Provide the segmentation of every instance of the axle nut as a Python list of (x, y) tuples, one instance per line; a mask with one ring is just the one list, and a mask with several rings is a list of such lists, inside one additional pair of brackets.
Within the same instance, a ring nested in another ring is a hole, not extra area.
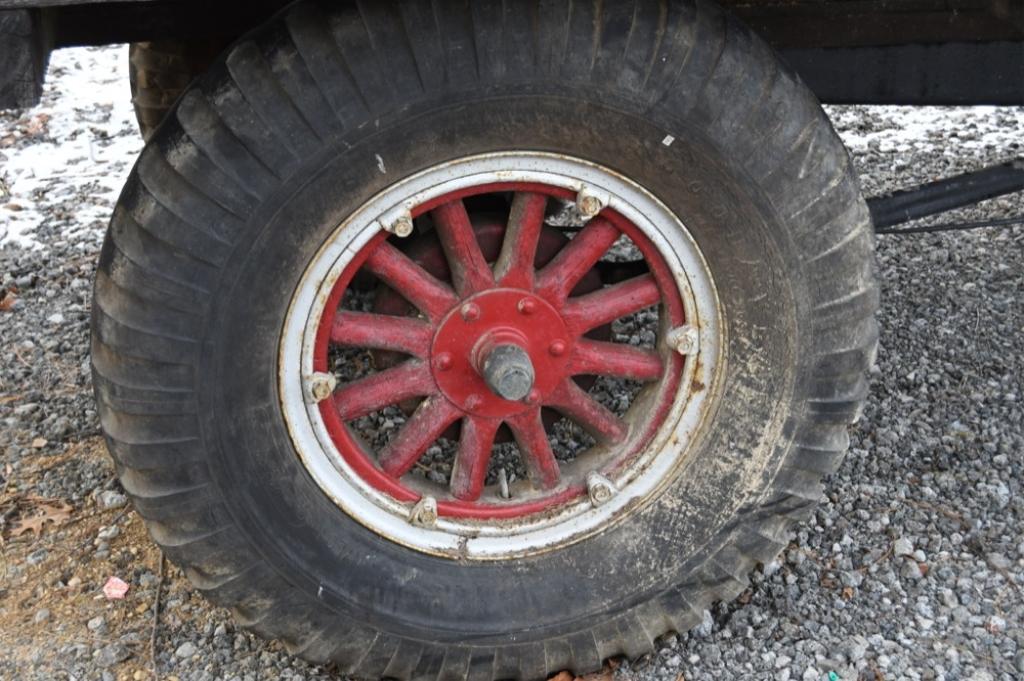
[(527, 397), (532, 390), (535, 377), (534, 369), (528, 354), (519, 345), (505, 344), (496, 346), (488, 352), (479, 369), (484, 380), (493, 393), (505, 400), (520, 401)]

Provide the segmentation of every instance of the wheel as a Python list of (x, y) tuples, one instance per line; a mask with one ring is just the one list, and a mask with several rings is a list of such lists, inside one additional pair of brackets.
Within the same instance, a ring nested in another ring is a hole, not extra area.
[(143, 152), (116, 208), (96, 278), (92, 354), (100, 418), (121, 479), (154, 538), (203, 593), (261, 634), (282, 638), (291, 651), (362, 677), (537, 679), (564, 668), (587, 673), (611, 656), (644, 654), (660, 634), (692, 628), (712, 602), (736, 597), (754, 566), (776, 556), (821, 494), (821, 477), (838, 467), (862, 401), (875, 348), (877, 292), (870, 221), (848, 157), (814, 98), (749, 30), (709, 3), (445, 2), (299, 3), (236, 45), (184, 93)]
[(140, 130), (144, 139), (148, 139), (181, 94), (192, 80), (205, 71), (223, 46), (215, 42), (165, 41), (133, 43), (129, 45), (129, 78), (133, 104)]

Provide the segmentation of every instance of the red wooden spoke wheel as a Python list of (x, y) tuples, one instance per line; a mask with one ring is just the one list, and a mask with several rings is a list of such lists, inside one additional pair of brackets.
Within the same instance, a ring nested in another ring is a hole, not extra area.
[[(605, 447), (594, 469), (616, 469), (646, 444), (673, 396), (681, 373), (682, 357), (665, 343), (659, 350), (588, 339), (584, 334), (619, 318), (659, 304), (674, 328), (686, 323), (682, 300), (663, 258), (633, 224), (609, 208), (589, 221), (546, 266), (537, 268), (537, 250), (550, 198), (571, 198), (570, 193), (556, 187), (522, 183), (504, 183), (457, 191), (414, 209), (413, 215), (431, 217), (450, 272), (450, 281), (438, 280), (384, 237), (368, 242), (337, 283), (319, 326), (318, 370), (326, 370), (329, 344), (405, 353), (407, 361), (341, 386), (320, 408), (339, 451), (374, 486), (404, 501), (423, 493), (402, 483), (426, 450), (457, 420), (462, 425), (448, 491), (438, 493), (438, 513), (486, 518), (530, 514), (587, 492), (586, 483), (579, 475), (563, 476), (541, 417), (542, 408), (552, 408), (577, 423)], [(658, 384), (659, 402), (642, 417), (620, 418), (579, 386), (573, 378), (583, 375), (608, 376)], [(531, 493), (502, 500), (497, 492), (482, 495), (496, 433), (503, 423), (511, 429), (532, 483)], [(368, 271), (400, 292), (419, 312), (414, 317), (349, 311), (336, 307), (358, 270)], [(572, 290), (623, 235), (631, 239), (651, 271), (583, 296), (571, 296)], [(411, 398), (423, 398), (409, 420), (381, 451), (372, 454), (358, 444), (345, 427), (352, 420)], [(509, 193), (513, 196), (500, 252), (492, 265), (484, 258), (464, 198)]]
[[(714, 349), (714, 320), (700, 314), (715, 309), (694, 292), (710, 289), (706, 278), (695, 288), (685, 267), (647, 217), (661, 209), (639, 190), (603, 170), (592, 187), (573, 175), (545, 173), (508, 180), (494, 173), (479, 173), (422, 191), (393, 189), (399, 200), (378, 201), (385, 208), (359, 238), (349, 229), (333, 248), (341, 255), (322, 278), (306, 326), (312, 379), (321, 381), (313, 396), (320, 465), (326, 460), (372, 503), (421, 527), (461, 535), (562, 522), (614, 496), (651, 471), (654, 454), (664, 453), (665, 430), (705, 397), (690, 388), (704, 385), (714, 361), (696, 362), (701, 333)], [(495, 449), (505, 439), (514, 440), (523, 477), (511, 483), (491, 465)], [(450, 472), (442, 483), (422, 473), (424, 453), (441, 441), (451, 450)], [(356, 350), (373, 359), (369, 369), (339, 382), (331, 372), (335, 356)], [(567, 453), (552, 432), (561, 417), (591, 437), (591, 447)], [(610, 335), (610, 324), (642, 313), (649, 326), (646, 341)], [(405, 421), (385, 439), (370, 417), (401, 406)], [(587, 390), (597, 380), (627, 382), (631, 389), (611, 400)], [(367, 307), (346, 302), (369, 282), (376, 287), (376, 303)], [(570, 237), (546, 223), (558, 211), (575, 221)], [(341, 505), (352, 502), (349, 491), (327, 489)]]

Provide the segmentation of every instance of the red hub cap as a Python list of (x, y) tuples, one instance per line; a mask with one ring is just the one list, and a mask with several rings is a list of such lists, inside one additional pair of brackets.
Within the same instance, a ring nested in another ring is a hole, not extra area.
[[(521, 290), (496, 288), (476, 295), (448, 314), (435, 335), (432, 350), (433, 375), (440, 390), (452, 403), (473, 416), (507, 418), (533, 408), (547, 398), (569, 374), (569, 332), (559, 313), (544, 299)], [(486, 382), (483, 365), (500, 347), (520, 348), (528, 359), (533, 375), (529, 392), (517, 401), (498, 394)]]
[[(338, 279), (319, 324), (314, 364), (318, 372), (328, 371), (331, 348), (361, 348), (374, 351), (377, 367), (338, 387), (331, 398), (320, 402), (320, 410), (338, 452), (367, 483), (401, 501), (414, 501), (429, 493), (437, 499), (438, 515), (509, 518), (528, 515), (586, 494), (586, 472), (612, 475), (647, 446), (677, 393), (684, 359), (664, 342), (646, 342), (647, 347), (595, 339), (595, 330), (651, 307), (657, 312), (660, 337), (685, 323), (682, 300), (666, 262), (643, 233), (619, 214), (606, 208), (554, 253), (543, 253), (545, 216), (554, 199), (574, 199), (572, 192), (555, 187), (509, 183), (483, 186), (438, 198), (411, 212), (420, 228), (432, 227), (447, 265), (444, 272), (406, 254), (416, 250), (384, 232), (368, 243)], [(510, 432), (529, 477), (508, 499), (487, 484), (493, 449), (503, 432)], [(555, 413), (579, 425), (597, 444), (570, 465), (562, 464), (547, 432)], [(394, 405), (401, 405), (409, 417), (383, 446), (372, 448), (355, 435), (352, 422)], [(579, 295), (577, 286), (588, 276), (592, 281), (602, 259), (625, 236), (642, 256), (600, 288)], [(417, 464), (435, 441), (457, 432), (454, 458), (446, 487), (423, 477)], [(645, 384), (632, 404), (615, 412), (585, 389), (597, 375)], [(488, 216), (512, 194), (499, 249), (489, 248), (472, 208), (489, 195)], [(376, 282), (379, 298), (398, 292), (409, 305), (379, 305), (368, 312), (341, 304), (353, 282)]]

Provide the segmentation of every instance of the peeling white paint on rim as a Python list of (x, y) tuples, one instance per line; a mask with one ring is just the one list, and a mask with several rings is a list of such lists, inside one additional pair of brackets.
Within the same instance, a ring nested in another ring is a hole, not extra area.
[[(719, 300), (707, 264), (685, 226), (666, 206), (634, 182), (602, 166), (566, 156), (535, 152), (509, 152), (473, 156), (440, 164), (401, 181), (371, 199), (334, 230), (306, 270), (289, 307), (279, 349), (279, 395), (293, 444), (311, 476), (334, 503), (365, 527), (401, 545), (430, 554), (462, 559), (495, 560), (532, 554), (563, 546), (608, 528), (654, 496), (674, 475), (702, 434), (707, 415), (716, 399), (723, 335)], [(626, 217), (651, 240), (669, 266), (681, 293), (687, 319), (698, 321), (699, 353), (686, 358), (678, 392), (666, 417), (647, 447), (612, 482), (619, 491), (608, 501), (596, 507), (586, 497), (550, 511), (515, 520), (485, 520), (442, 516), (431, 529), (408, 523), (412, 503), (402, 503), (369, 485), (349, 466), (332, 441), (316, 403), (307, 398), (303, 386), (313, 370), (316, 329), (332, 287), (358, 251), (395, 218), (432, 199), (463, 188), (502, 182), (533, 182), (579, 191), (583, 186), (608, 194), (610, 207)], [(695, 381), (709, 388), (695, 392), (688, 389)]]

